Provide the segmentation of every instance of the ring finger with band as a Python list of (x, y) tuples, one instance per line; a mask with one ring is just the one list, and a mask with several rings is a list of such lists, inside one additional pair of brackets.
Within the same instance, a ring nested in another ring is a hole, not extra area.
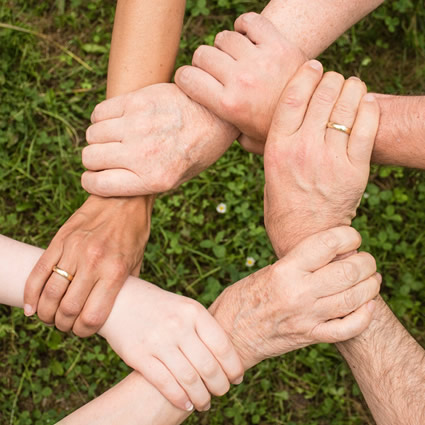
[(327, 126), (326, 135), (326, 141), (332, 151), (340, 154), (341, 155), (347, 155), (347, 147), (352, 127), (354, 123), (361, 100), (367, 90), (365, 84), (359, 79), (355, 77), (350, 77), (345, 83), (338, 99), (333, 109)]

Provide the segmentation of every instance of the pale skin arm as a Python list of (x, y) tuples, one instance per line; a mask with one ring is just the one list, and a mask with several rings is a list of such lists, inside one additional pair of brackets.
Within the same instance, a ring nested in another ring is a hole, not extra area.
[[(180, 423), (190, 414), (176, 408), (170, 403), (151, 385), (138, 372), (134, 372), (117, 385), (61, 422), (65, 424), (116, 424), (119, 417), (119, 422), (128, 424), (139, 423), (142, 417), (144, 424), (164, 425)], [(26, 278), (43, 252), (41, 249), (26, 245), (0, 235), (0, 269), (2, 273), (0, 280), (0, 303), (8, 305), (23, 308), (24, 303), (23, 296)], [(122, 292), (126, 287), (131, 290), (129, 286), (125, 285)]]

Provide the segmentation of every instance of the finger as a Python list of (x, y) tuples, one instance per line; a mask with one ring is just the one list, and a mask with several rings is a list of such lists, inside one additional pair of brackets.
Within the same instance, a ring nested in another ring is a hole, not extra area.
[(202, 379), (208, 390), (212, 395), (221, 396), (228, 392), (230, 385), (229, 380), (215, 357), (211, 353), (205, 345), (201, 342), (199, 338), (194, 337), (189, 340), (182, 343), (179, 348), (190, 362)]
[(122, 95), (108, 99), (98, 104), (94, 109), (91, 115), (91, 121), (93, 124), (101, 121), (115, 118), (119, 118), (124, 115), (125, 95)]
[(69, 332), (73, 327), (78, 316), (82, 311), (89, 295), (93, 288), (97, 283), (97, 277), (88, 271), (89, 270), (78, 270), (72, 282), (69, 286), (59, 305), (58, 309), (55, 316), (55, 327), (64, 332)]
[(236, 60), (240, 58), (244, 58), (248, 56), (254, 52), (255, 46), (248, 38), (238, 32), (234, 31), (222, 31), (215, 36), (214, 46), (227, 54)]
[(128, 273), (122, 274), (117, 273), (113, 279), (100, 279), (93, 288), (80, 314), (75, 321), (73, 328), (73, 332), (78, 336), (84, 338), (92, 335), (98, 331), (103, 325), (111, 312), (115, 299), (128, 276)]
[(168, 400), (176, 407), (182, 410), (188, 411), (192, 411), (194, 406), (190, 401), (187, 395), (180, 385), (177, 382), (173, 375), (161, 361), (155, 358), (150, 357), (148, 358), (144, 358), (137, 356), (133, 362), (128, 362), (129, 366), (138, 371)]
[(342, 319), (335, 319), (318, 325), (314, 331), (314, 336), (318, 342), (334, 343), (347, 340), (355, 337), (359, 335), (368, 327), (372, 320), (376, 302), (372, 300), (362, 306), (357, 310)]
[(318, 270), (311, 275), (312, 290), (315, 295), (319, 297), (325, 297), (339, 293), (348, 289), (373, 275), (376, 271), (376, 262), (373, 256), (365, 252), (356, 253), (342, 260), (333, 262)]
[(296, 132), (301, 126), (311, 98), (317, 87), (323, 75), (323, 68), (320, 62), (315, 60), (311, 60), (302, 65), (293, 78), (284, 90), (277, 105), (273, 118), (268, 138), (272, 143), (281, 140), (282, 136), (289, 136)]
[(342, 292), (328, 297), (322, 298), (317, 301), (317, 311), (322, 313), (322, 317), (326, 320), (334, 319), (344, 317), (376, 297), (379, 293), (382, 278), (380, 274), (376, 273), (373, 276)]
[(189, 97), (196, 102), (204, 106), (214, 113), (220, 113), (220, 100), (224, 93), (224, 88), (222, 84), (211, 75), (199, 68), (188, 66), (183, 66), (176, 71), (175, 78), (175, 82), (184, 92)]
[[(355, 77), (351, 77), (345, 82), (341, 93), (331, 114), (330, 121), (347, 127), (351, 129), (353, 126), (361, 100), (367, 91), (366, 86), (361, 80)], [(331, 128), (327, 128), (325, 140), (331, 150), (344, 159), (347, 154), (347, 150), (349, 135), (341, 131)]]
[[(46, 324), (53, 324), (54, 322), (56, 312), (62, 299), (68, 288), (72, 283), (66, 278), (57, 273), (53, 272), (47, 282), (43, 289), (38, 303), (37, 312), (39, 318)], [(57, 267), (75, 276), (76, 272), (75, 256), (72, 256), (73, 250), (70, 252), (65, 250), (63, 256), (57, 265)]]
[(106, 144), (90, 145), (85, 147), (82, 152), (82, 161), (84, 166), (91, 171), (106, 170), (104, 169), (128, 168), (131, 158), (127, 150), (123, 144), (119, 143), (104, 143)]
[(330, 116), (343, 87), (345, 79), (342, 75), (334, 72), (326, 72), (316, 89), (310, 101), (310, 103), (305, 115), (303, 126), (308, 133), (316, 133), (323, 134), (323, 143), (326, 130), (326, 125), (330, 120)]
[(374, 144), (379, 125), (380, 110), (378, 102), (373, 94), (368, 94), (363, 97), (360, 104), (355, 122), (348, 143), (348, 155), (351, 162), (359, 166), (363, 165), (369, 168), (369, 165)]
[(244, 14), (237, 18), (234, 25), (235, 31), (245, 35), (255, 44), (265, 44), (270, 45), (276, 42), (281, 42), (282, 36), (274, 25), (268, 19), (261, 15), (253, 12)]
[(264, 155), (264, 151), (265, 145), (264, 141), (258, 140), (253, 139), (243, 134), (238, 138), (238, 141), (245, 151), (259, 155)]
[(124, 137), (123, 131), (125, 127), (121, 118), (117, 118), (113, 119), (109, 119), (95, 123), (89, 127), (86, 132), (86, 140), (88, 144), (106, 143), (113, 142), (121, 142)]
[(177, 381), (179, 385), (183, 388), (190, 400), (198, 411), (204, 411), (209, 409), (211, 397), (205, 385), (195, 369), (181, 351), (176, 349), (177, 350), (169, 350), (160, 354), (157, 357), (161, 362), (165, 364), (168, 369)]
[(291, 261), (295, 262), (296, 266), (307, 272), (313, 272), (330, 263), (336, 256), (358, 249), (361, 244), (361, 236), (354, 228), (346, 226), (341, 226), (317, 233), (305, 239), (290, 251), (285, 257), (285, 261)]
[(82, 187), (88, 192), (94, 195), (105, 197), (112, 197), (131, 196), (146, 195), (153, 194), (148, 190), (144, 189), (141, 185), (141, 178), (132, 171), (124, 169), (113, 169), (96, 172), (88, 171), (83, 173), (81, 180)]
[(39, 299), (45, 284), (51, 275), (53, 266), (58, 263), (62, 255), (63, 248), (62, 244), (53, 239), (50, 245), (37, 262), (27, 279), (24, 291), (24, 311), (25, 315), (30, 316), (34, 314), (37, 310)]
[(235, 72), (236, 61), (226, 53), (223, 52), (215, 47), (203, 45), (203, 46), (198, 47), (194, 53), (192, 61), (192, 65), (203, 70), (209, 74), (224, 85), (231, 77), (233, 72)]
[(244, 373), (244, 369), (241, 361), (234, 347), (226, 333), (212, 316), (208, 312), (196, 322), (196, 330), (198, 335), (201, 340), (218, 361), (227, 377), (231, 383), (240, 383)]

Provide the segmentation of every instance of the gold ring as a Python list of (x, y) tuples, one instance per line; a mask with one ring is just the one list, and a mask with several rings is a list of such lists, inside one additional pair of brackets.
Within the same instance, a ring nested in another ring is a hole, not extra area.
[(347, 127), (344, 125), (339, 124), (332, 122), (328, 122), (326, 127), (329, 128), (331, 128), (342, 132), (350, 136), (352, 129)]
[(66, 279), (70, 282), (73, 280), (74, 276), (71, 274), (60, 268), (56, 266), (55, 265), (52, 269), (52, 271), (58, 274)]

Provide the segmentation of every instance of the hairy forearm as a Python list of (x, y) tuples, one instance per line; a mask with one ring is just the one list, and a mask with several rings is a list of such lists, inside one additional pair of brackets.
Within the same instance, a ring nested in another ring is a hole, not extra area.
[(276, 26), (284, 37), (296, 45), (305, 53), (308, 58), (314, 58), (322, 52), (344, 32), (381, 4), (384, 0), (356, 0), (347, 2), (346, 0), (317, 0), (313, 1), (305, 0), (271, 0), (262, 13), (266, 17)]
[(382, 164), (388, 164), (425, 169), (425, 96), (399, 96), (376, 94), (380, 106), (381, 114), (380, 125), (372, 158), (374, 162)]
[(108, 75), (107, 97), (112, 97), (136, 90), (142, 87), (157, 83), (169, 81), (172, 73), (179, 44), (185, 5), (185, 0), (118, 0), (112, 39)]
[(423, 391), (425, 383), (425, 351), (406, 330), (397, 319), (382, 299), (378, 297), (377, 307), (374, 315), (374, 319), (369, 328), (356, 338), (336, 345), (347, 361), (360, 387), (370, 409), (378, 425), (415, 425), (425, 423), (425, 397)]

